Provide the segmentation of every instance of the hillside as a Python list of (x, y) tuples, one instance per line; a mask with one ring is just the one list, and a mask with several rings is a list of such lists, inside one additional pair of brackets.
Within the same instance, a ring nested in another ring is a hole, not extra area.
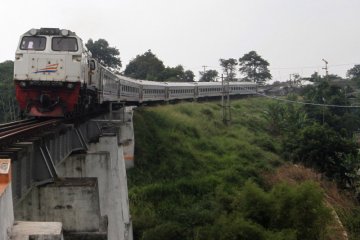
[(135, 239), (272, 239), (333, 239), (330, 235), (339, 234), (331, 230), (334, 223), (331, 211), (326, 205), (324, 192), (318, 182), (306, 181), (295, 184), (281, 182), (271, 183), (268, 176), (285, 163), (281, 156), (281, 145), (279, 140), (271, 135), (264, 113), (271, 100), (259, 98), (249, 98), (232, 101), (232, 124), (226, 127), (221, 121), (221, 109), (218, 102), (204, 103), (185, 103), (139, 108), (135, 111), (136, 167), (128, 172), (129, 192)]

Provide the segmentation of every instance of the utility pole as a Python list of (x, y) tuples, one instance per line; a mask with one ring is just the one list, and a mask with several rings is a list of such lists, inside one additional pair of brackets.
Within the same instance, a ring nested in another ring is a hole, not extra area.
[(222, 114), (223, 122), (225, 122), (225, 114), (226, 110), (225, 112), (224, 97), (225, 93), (224, 82), (223, 73), (221, 76), (221, 83), (222, 89), (221, 94), (222, 92), (221, 97)]
[(202, 66), (204, 69), (204, 75), (206, 72), (206, 68), (209, 67), (204, 65)]
[[(230, 95), (230, 90), (229, 81), (227, 80), (225, 84), (224, 82), (224, 78), (222, 73), (221, 77), (222, 87), (222, 104), (221, 102), (222, 108), (222, 112), (223, 122), (228, 125), (231, 123), (231, 114)], [(226, 95), (226, 104), (225, 101), (225, 93)]]
[(325, 62), (325, 67), (321, 69), (324, 69), (326, 72), (326, 77), (328, 77), (328, 61), (327, 61), (324, 59), (321, 60)]

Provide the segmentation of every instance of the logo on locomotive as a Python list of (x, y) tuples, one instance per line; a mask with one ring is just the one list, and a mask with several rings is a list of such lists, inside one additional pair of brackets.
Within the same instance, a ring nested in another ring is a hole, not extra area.
[(52, 73), (57, 72), (58, 66), (60, 64), (47, 64), (46, 67), (41, 69), (34, 72), (32, 73)]

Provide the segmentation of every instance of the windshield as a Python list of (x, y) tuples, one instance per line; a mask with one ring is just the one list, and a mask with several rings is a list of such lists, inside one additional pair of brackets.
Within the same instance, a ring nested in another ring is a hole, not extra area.
[(52, 50), (57, 51), (77, 51), (78, 49), (77, 39), (72, 37), (54, 37), (52, 40)]
[(46, 38), (44, 37), (26, 36), (22, 39), (20, 47), (21, 50), (32, 50), (41, 51), (45, 49), (46, 45)]

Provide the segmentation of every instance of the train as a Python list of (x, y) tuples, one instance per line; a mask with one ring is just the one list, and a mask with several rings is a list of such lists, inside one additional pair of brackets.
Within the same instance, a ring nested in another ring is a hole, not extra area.
[(38, 117), (66, 117), (91, 111), (101, 106), (114, 102), (120, 102), (136, 104), (141, 104), (151, 102), (190, 99), (197, 99), (221, 96), (225, 91), (230, 95), (251, 95), (257, 92), (257, 83), (247, 82), (231, 82), (225, 85), (220, 82), (164, 82), (150, 81), (130, 78), (113, 72), (93, 58), (91, 54), (86, 48), (81, 38), (76, 33), (66, 29), (52, 28), (41, 28), (39, 29), (32, 29), (21, 35), (15, 56), (14, 67), (14, 80), (16, 92), (16, 98), (22, 115)]

